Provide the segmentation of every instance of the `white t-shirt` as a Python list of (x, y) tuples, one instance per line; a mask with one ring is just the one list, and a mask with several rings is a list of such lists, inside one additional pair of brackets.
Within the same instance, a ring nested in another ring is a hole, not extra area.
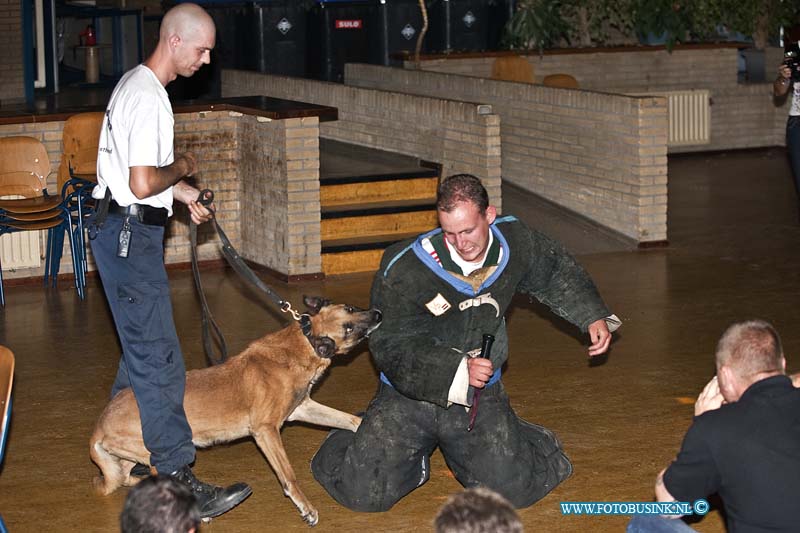
[(792, 100), (790, 109), (789, 114), (791, 116), (800, 116), (800, 82), (792, 82)]
[(100, 136), (97, 166), (98, 185), (93, 192), (94, 198), (102, 198), (109, 187), (113, 198), (120, 205), (125, 206), (135, 203), (164, 208), (172, 215), (173, 196), (171, 187), (154, 196), (139, 200), (131, 191), (129, 185), (130, 167), (137, 166), (164, 167), (174, 162), (173, 144), (174, 130), (174, 119), (171, 105), (165, 88), (151, 70), (142, 64), (127, 72), (114, 89), (107, 107)]

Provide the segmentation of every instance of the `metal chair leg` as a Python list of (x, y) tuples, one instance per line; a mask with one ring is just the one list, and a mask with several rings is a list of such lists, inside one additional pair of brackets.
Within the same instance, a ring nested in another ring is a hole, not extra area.
[(80, 299), (83, 300), (84, 296), (83, 289), (80, 281), (82, 276), (80, 271), (81, 267), (80, 252), (76, 251), (76, 245), (72, 230), (71, 216), (67, 210), (64, 215), (64, 220), (65, 230), (68, 234), (70, 243), (70, 247), (72, 258), (74, 278), (76, 286), (76, 290)]
[[(2, 266), (2, 264), (0, 264), (0, 306), (4, 307), (5, 305), (4, 292), (3, 287)], [(1, 234), (0, 237), (2, 236)]]
[(57, 279), (60, 269), (60, 263), (63, 253), (63, 246), (64, 242), (63, 237), (63, 225), (48, 229), (48, 235), (46, 256), (45, 265), (45, 286), (47, 286), (47, 281), (50, 280), (50, 286), (54, 288), (57, 286)]

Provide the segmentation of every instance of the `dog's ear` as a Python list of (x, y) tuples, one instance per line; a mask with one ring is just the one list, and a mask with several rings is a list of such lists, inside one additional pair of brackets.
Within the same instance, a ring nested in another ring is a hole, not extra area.
[(312, 296), (308, 296), (304, 295), (303, 300), (305, 305), (308, 309), (310, 315), (314, 315), (318, 314), (321, 309), (331, 303), (329, 300), (319, 297)]
[(331, 358), (335, 354), (336, 346), (335, 342), (330, 338), (326, 336), (319, 337), (315, 336), (310, 336), (309, 339), (317, 355), (321, 358)]

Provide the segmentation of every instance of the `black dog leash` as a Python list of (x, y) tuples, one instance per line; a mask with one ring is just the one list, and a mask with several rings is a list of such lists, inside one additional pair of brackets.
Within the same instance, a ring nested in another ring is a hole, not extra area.
[[(307, 315), (302, 315), (293, 309), (290, 302), (283, 299), (259, 279), (252, 270), (246, 264), (231, 243), (229, 239), (218, 223), (213, 209), (209, 207), (215, 197), (210, 189), (204, 189), (200, 193), (197, 201), (203, 205), (211, 211), (213, 224), (222, 244), (222, 254), (234, 270), (238, 274), (268, 296), (283, 313), (289, 312), (295, 320), (300, 322), (303, 332), (307, 337), (310, 333), (310, 322)], [(223, 335), (212, 315), (208, 306), (200, 278), (197, 256), (197, 225), (191, 221), (190, 226), (191, 258), (192, 268), (196, 287), (200, 297), (202, 309), (202, 322), (203, 344), (206, 355), (210, 363), (214, 365), (224, 362), (227, 358), (227, 346)], [(212, 340), (212, 334), (220, 348), (220, 357), (215, 357), (214, 343)]]

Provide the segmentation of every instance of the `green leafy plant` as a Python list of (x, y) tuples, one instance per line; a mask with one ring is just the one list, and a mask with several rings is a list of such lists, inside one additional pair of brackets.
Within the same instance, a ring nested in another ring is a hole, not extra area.
[(695, 0), (686, 5), (690, 22), (690, 28), (691, 40), (705, 42), (720, 40), (720, 28), (724, 23), (724, 12), (725, 8), (723, 0)]
[(667, 49), (671, 52), (676, 43), (688, 40), (691, 28), (690, 9), (676, 0), (632, 0), (631, 11), (634, 30), (641, 38), (651, 35), (657, 38), (664, 37)]
[(613, 41), (631, 40), (625, 37), (633, 34), (633, 28), (631, 16), (631, 0), (562, 0), (562, 15), (569, 27), (570, 42), (575, 42), (582, 47), (588, 47), (607, 44)]
[(731, 30), (752, 36), (755, 48), (760, 50), (766, 47), (770, 39), (777, 37), (780, 26), (789, 26), (793, 21), (797, 6), (796, 2), (776, 0), (717, 0), (720, 4), (720, 10), (723, 23)]
[(506, 47), (514, 49), (538, 49), (541, 55), (543, 50), (556, 44), (562, 39), (568, 40), (568, 26), (561, 14), (562, 0), (520, 0), (517, 6), (517, 10), (506, 26), (502, 42)]

